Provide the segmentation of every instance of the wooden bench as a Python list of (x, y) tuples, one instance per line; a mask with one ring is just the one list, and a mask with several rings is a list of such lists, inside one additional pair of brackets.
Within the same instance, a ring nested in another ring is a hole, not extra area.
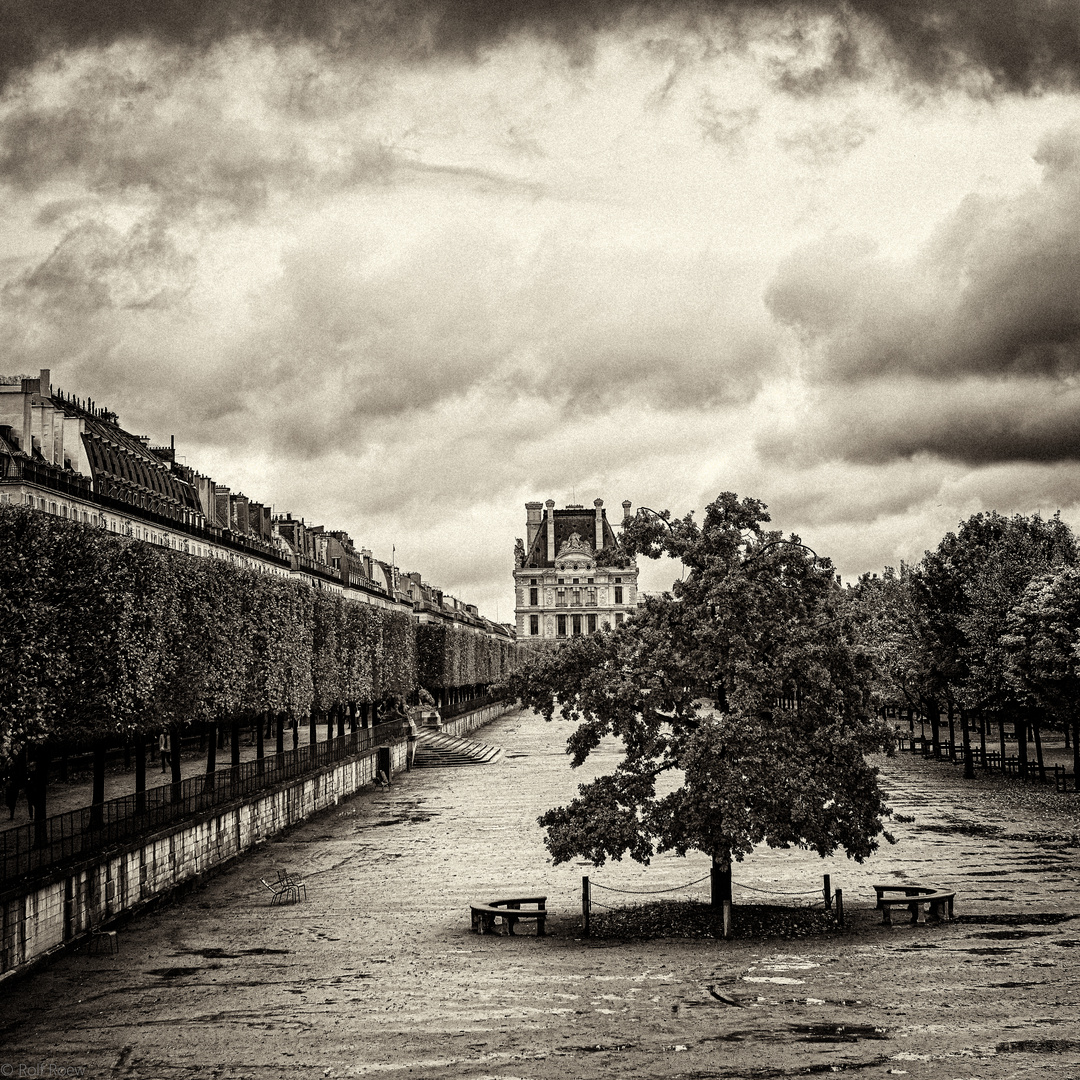
[(1060, 765), (1054, 765), (1054, 771), (1055, 787), (1057, 792), (1066, 792), (1076, 790), (1075, 778), (1075, 774), (1066, 770), (1066, 768)]
[[(535, 920), (537, 925), (537, 936), (545, 936), (546, 904), (546, 896), (536, 897), (499, 899), (471, 904), (471, 919), (473, 932), (488, 934), (495, 932), (494, 924), (496, 919), (501, 919), (506, 927), (508, 935), (514, 935), (514, 927), (517, 922), (523, 920)], [(525, 904), (537, 905), (531, 908), (522, 908)]]
[[(955, 893), (942, 891), (931, 886), (900, 884), (875, 884), (874, 888), (877, 896), (876, 908), (882, 911), (882, 923), (890, 926), (892, 922), (891, 914), (894, 907), (907, 907), (911, 914), (911, 922), (914, 924), (926, 922), (923, 916), (923, 906), (929, 906), (929, 919), (933, 921), (941, 920), (944, 911), (946, 920), (952, 920)], [(899, 896), (889, 897), (884, 894), (892, 892), (903, 894)]]

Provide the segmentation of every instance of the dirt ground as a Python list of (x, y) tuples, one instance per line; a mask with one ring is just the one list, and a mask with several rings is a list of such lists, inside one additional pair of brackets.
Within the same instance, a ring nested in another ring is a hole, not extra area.
[[(72, 954), (0, 993), (0, 1076), (250, 1077), (345, 1076), (547, 1080), (604, 1077), (758, 1078), (839, 1073), (863, 1076), (1080, 1078), (1079, 796), (995, 779), (965, 782), (959, 768), (906, 755), (881, 761), (884, 786), (901, 821), (892, 826), (898, 840), (862, 865), (790, 851), (758, 851), (736, 868), (737, 902), (813, 903), (825, 872), (844, 893), (848, 928), (827, 935), (757, 940), (583, 939), (580, 927), (581, 874), (591, 875), (598, 900), (613, 906), (663, 897), (705, 898), (707, 882), (679, 888), (708, 874), (706, 857), (658, 858), (648, 869), (631, 864), (551, 866), (535, 819), (541, 811), (570, 797), (584, 775), (570, 771), (563, 749), (567, 728), (516, 712), (485, 727), (475, 737), (505, 748), (495, 764), (401, 774), (389, 790), (362, 794), (272, 842), (181, 900), (137, 918), (119, 930), (119, 955)], [(957, 891), (955, 922), (882, 927), (870, 884), (877, 881), (929, 882)], [(549, 936), (476, 936), (469, 931), (469, 900), (535, 893), (548, 895)], [(307, 882), (306, 901), (273, 909), (259, 879), (273, 877), (285, 866)], [(590, 769), (597, 772), (615, 763), (609, 750)]]

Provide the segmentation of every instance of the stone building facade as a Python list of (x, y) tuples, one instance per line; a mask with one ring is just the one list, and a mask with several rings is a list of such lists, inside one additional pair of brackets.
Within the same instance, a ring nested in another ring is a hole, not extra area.
[[(616, 538), (600, 499), (595, 499), (592, 510), (573, 504), (557, 510), (553, 499), (527, 503), (526, 539), (516, 541), (514, 570), (516, 630), (518, 642), (551, 641), (590, 634), (619, 625), (637, 608), (637, 567), (633, 560), (618, 560), (615, 556)], [(629, 514), (631, 502), (623, 501), (623, 517)]]
[(420, 622), (439, 620), (502, 640), (510, 637), (512, 631), (481, 616), (475, 607), (424, 584), (419, 574), (404, 575), (393, 561), (378, 560), (367, 547), (357, 548), (348, 533), (282, 514), (190, 468), (178, 459), (175, 446), (153, 446), (150, 438), (122, 429), (116, 412), (52, 388), (50, 369), (41, 369), (37, 377), (0, 374), (0, 505), (21, 505), (138, 541), (200, 557), (223, 559), (241, 568), (304, 582), (360, 603), (410, 613)]

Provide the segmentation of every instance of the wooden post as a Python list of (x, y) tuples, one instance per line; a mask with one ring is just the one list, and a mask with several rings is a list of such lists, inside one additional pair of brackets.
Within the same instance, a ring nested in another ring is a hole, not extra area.
[(823, 875), (823, 889), (825, 910), (831, 910), (832, 903), (831, 886), (831, 878), (829, 874)]
[(837, 924), (842, 928), (844, 925), (843, 890), (839, 888), (835, 892), (835, 907)]
[(723, 938), (728, 941), (731, 937), (732, 921), (732, 905), (730, 900), (724, 900), (722, 907), (722, 920)]
[(582, 914), (583, 936), (589, 937), (591, 933), (591, 899), (590, 880), (588, 876), (582, 876)]

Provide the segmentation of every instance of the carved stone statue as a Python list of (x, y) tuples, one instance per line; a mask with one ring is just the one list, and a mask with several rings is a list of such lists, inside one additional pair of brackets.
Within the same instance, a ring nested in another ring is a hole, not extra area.
[(516, 541), (514, 551), (515, 567), (519, 569), (523, 567), (526, 555), (523, 542), (519, 537)]

